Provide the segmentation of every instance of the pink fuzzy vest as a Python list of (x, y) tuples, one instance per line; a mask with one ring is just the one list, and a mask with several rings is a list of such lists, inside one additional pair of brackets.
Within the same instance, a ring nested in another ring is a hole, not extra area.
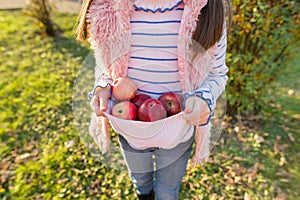
[[(93, 50), (96, 61), (95, 74), (96, 78), (103, 75), (114, 79), (126, 75), (129, 60), (131, 40), (130, 21), (130, 15), (133, 8), (133, 0), (94, 0), (86, 17), (91, 24), (89, 41)], [(184, 0), (184, 9), (179, 30), (178, 39), (178, 67), (182, 92), (194, 92), (203, 82), (208, 75), (211, 67), (214, 66), (214, 55), (216, 51), (216, 44), (205, 52), (198, 43), (191, 38), (196, 28), (199, 13), (201, 13), (201, 9), (207, 4), (207, 0)], [(96, 117), (95, 113), (92, 113), (89, 131), (102, 152), (105, 153), (109, 152), (110, 139), (108, 118), (102, 117)], [(204, 126), (197, 126), (196, 133), (196, 147), (195, 154), (193, 158), (194, 164), (201, 164), (208, 159), (209, 155), (210, 134), (211, 124), (209, 123)]]

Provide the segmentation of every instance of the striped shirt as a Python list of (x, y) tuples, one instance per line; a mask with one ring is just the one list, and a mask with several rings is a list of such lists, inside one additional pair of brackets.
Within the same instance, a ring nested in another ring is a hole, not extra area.
[(138, 93), (143, 93), (148, 95), (153, 98), (157, 98), (162, 94), (171, 91), (181, 93), (180, 78), (177, 65), (178, 64), (177, 43), (178, 33), (184, 5), (182, 1), (178, 1), (174, 6), (162, 12), (144, 7), (139, 7), (135, 5), (135, 9), (132, 14), (130, 23), (131, 27), (131, 49), (128, 70), (127, 76), (135, 82), (138, 88)]
[[(136, 1), (140, 6), (135, 5), (135, 9), (131, 16), (131, 49), (127, 74), (127, 77), (131, 78), (136, 84), (138, 89), (138, 93), (146, 94), (153, 98), (157, 98), (164, 93), (172, 91), (177, 93), (182, 94), (179, 71), (178, 70), (178, 61), (177, 44), (179, 28), (184, 7), (183, 1), (164, 1), (164, 4), (153, 3), (150, 0), (146, 1)], [(193, 126), (192, 126), (187, 123), (177, 129), (182, 134), (173, 141), (167, 140), (166, 144), (171, 143), (174, 147), (178, 144), (186, 141), (192, 137), (194, 130)], [(137, 146), (144, 146), (140, 149), (151, 147), (152, 146), (145, 141), (144, 144), (140, 144)], [(129, 142), (132, 146), (136, 146)]]

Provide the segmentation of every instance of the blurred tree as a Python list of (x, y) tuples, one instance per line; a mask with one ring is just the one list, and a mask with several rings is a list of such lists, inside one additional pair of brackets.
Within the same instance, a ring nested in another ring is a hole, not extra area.
[(290, 61), (290, 46), (296, 43), (300, 37), (300, 15), (298, 11), (298, 4), (294, 1), (290, 1), (280, 0), (276, 1), (268, 0), (233, 0), (233, 24), (229, 35), (227, 60), (229, 68), (229, 78), (227, 90), (228, 103), (227, 112), (232, 116), (238, 113), (248, 115), (256, 115), (261, 109), (261, 108), (270, 102), (274, 93), (273, 83), (279, 75), (285, 68)]
[(30, 0), (27, 5), (23, 10), (23, 13), (36, 19), (37, 21), (37, 25), (41, 31), (41, 34), (44, 35), (51, 36), (55, 36), (60, 29), (57, 24), (54, 24), (51, 19), (51, 12), (56, 9), (55, 5), (54, 3), (49, 1), (50, 0)]

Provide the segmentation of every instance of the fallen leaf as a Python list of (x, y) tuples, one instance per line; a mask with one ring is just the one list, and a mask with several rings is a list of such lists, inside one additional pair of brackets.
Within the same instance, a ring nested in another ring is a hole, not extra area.
[(274, 103), (270, 103), (270, 106), (276, 108), (280, 108), (281, 106), (281, 104), (277, 103), (278, 104)]
[(237, 156), (236, 155), (233, 159), (237, 161), (242, 161), (247, 160), (245, 158)]
[(39, 150), (38, 149), (34, 149), (31, 153), (31, 155), (35, 157), (38, 156), (39, 152)]
[(290, 134), (289, 132), (288, 136), (291, 141), (291, 142), (295, 142), (295, 140), (291, 132)]
[(282, 165), (286, 164), (286, 160), (284, 154), (282, 154), (280, 158), (279, 166), (284, 166)]
[(291, 181), (288, 179), (283, 178), (281, 179), (280, 180), (280, 181), (285, 183), (289, 183)]
[(0, 163), (0, 170), (1, 168), (0, 173), (1, 175), (1, 171), (5, 171), (10, 167), (11, 163), (5, 162), (7, 163), (3, 162), (5, 163)]
[(284, 200), (288, 197), (284, 194), (278, 194), (275, 198), (275, 200)]
[(73, 171), (78, 174), (82, 174), (83, 172), (84, 171), (76, 168), (72, 168)]
[(74, 141), (73, 140), (69, 140), (71, 141), (68, 141), (64, 143), (67, 149), (68, 148), (69, 148), (73, 146), (74, 145)]
[(288, 112), (284, 110), (282, 113), (285, 115), (288, 115)]
[(257, 143), (263, 143), (264, 142), (264, 138), (260, 136), (257, 134), (256, 135), (255, 133), (254, 138)]
[(275, 155), (279, 153), (279, 147), (277, 139), (274, 143), (273, 150)]
[(32, 142), (29, 142), (29, 144), (28, 142), (24, 148), (25, 151), (31, 151), (35, 146), (36, 145)]
[(244, 200), (251, 200), (250, 196), (246, 191), (244, 195)]
[(22, 154), (16, 157), (16, 162), (19, 163), (23, 162), (23, 161), (31, 156), (31, 154), (29, 153), (26, 153)]
[(265, 169), (265, 165), (261, 163), (257, 162), (256, 162), (254, 166), (254, 168), (260, 170), (264, 170)]
[(289, 147), (291, 146), (288, 144), (281, 144), (283, 145), (279, 145), (279, 149), (283, 151), (285, 151), (283, 150)]
[(66, 182), (71, 181), (67, 178), (62, 178), (64, 179), (59, 179), (57, 183), (60, 184), (62, 184)]
[(265, 132), (266, 133), (263, 133), (264, 138), (265, 137), (269, 136), (269, 133)]
[(240, 129), (237, 125), (234, 129), (235, 132), (238, 133)]
[(224, 158), (227, 159), (231, 159), (232, 157), (232, 155), (228, 155), (226, 152), (222, 152), (220, 155)]
[(245, 174), (247, 171), (248, 170), (244, 167), (240, 167), (239, 172), (240, 175)]
[(294, 114), (292, 117), (296, 119), (300, 119), (300, 114)]
[(293, 178), (294, 176), (294, 175), (286, 171), (285, 172), (282, 168), (282, 170), (276, 173), (276, 175), (286, 178)]
[(264, 189), (268, 187), (270, 185), (267, 183), (261, 183), (260, 186), (260, 188)]
[(248, 183), (250, 183), (257, 178), (257, 170), (255, 169), (249, 174), (248, 175), (248, 181), (247, 179)]
[(277, 141), (281, 140), (281, 136), (280, 135), (276, 135), (276, 140), (279, 140)]
[(288, 132), (289, 132), (290, 128), (284, 125), (281, 125), (280, 127), (283, 131)]
[(213, 179), (209, 176), (206, 176), (206, 175), (200, 180), (205, 181)]
[(235, 184), (236, 183), (240, 183), (242, 179), (242, 177), (240, 176), (235, 176), (234, 179)]
[(0, 182), (4, 183), (4, 181), (5, 183), (7, 179), (8, 180), (11, 175), (12, 173), (13, 175), (13, 171), (7, 170), (8, 171), (1, 172)]
[(233, 178), (229, 177), (227, 177), (226, 180), (226, 184), (227, 186), (231, 186), (235, 183), (234, 182)]
[(291, 96), (295, 94), (295, 91), (293, 89), (289, 89), (288, 91), (288, 95)]

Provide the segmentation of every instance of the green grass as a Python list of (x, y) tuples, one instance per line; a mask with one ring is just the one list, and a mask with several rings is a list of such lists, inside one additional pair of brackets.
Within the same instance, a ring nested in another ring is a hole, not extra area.
[[(59, 23), (65, 33), (55, 38), (43, 38), (35, 34), (36, 30), (32, 25), (32, 20), (28, 17), (24, 16), (18, 11), (0, 11), (0, 50), (1, 54), (0, 63), (0, 122), (0, 199), (136, 199), (132, 185), (126, 171), (122, 171), (110, 167), (95, 159), (80, 140), (74, 122), (74, 116), (72, 110), (72, 96), (75, 80), (81, 64), (90, 51), (87, 43), (77, 43), (72, 37), (72, 28), (75, 22), (76, 16), (64, 14), (55, 14), (54, 20)], [(220, 139), (220, 144), (214, 148), (213, 154), (205, 167), (192, 168), (190, 163), (180, 191), (180, 199), (228, 199), (273, 199), (280, 194), (285, 194), (288, 199), (299, 199), (300, 172), (299, 167), (300, 148), (298, 144), (300, 139), (299, 131), (300, 95), (299, 81), (300, 71), (299, 65), (300, 55), (297, 51), (297, 56), (286, 69), (277, 83), (276, 98), (273, 105), (266, 105), (259, 119), (261, 126), (247, 127), (240, 126), (240, 130), (236, 133), (230, 126), (225, 130)], [(279, 148), (279, 153), (274, 153), (274, 145), (277, 141)], [(293, 89), (297, 93), (288, 96), (287, 89)], [(295, 141), (291, 141), (288, 133), (292, 134)], [(74, 142), (73, 146), (65, 145), (70, 141)], [(281, 164), (280, 160), (284, 157), (286, 161)]]
[[(85, 56), (90, 52), (86, 43), (78, 44), (72, 37), (72, 30), (76, 17), (72, 15), (60, 14), (55, 15), (55, 21), (59, 22), (65, 33), (55, 38), (43, 38), (35, 34), (35, 29), (30, 18), (22, 15), (19, 11), (13, 12), (5, 12), (0, 12), (1, 30), (0, 42), (1, 48), (0, 68), (1, 72), (0, 91), (1, 100), (0, 105), (1, 115), (0, 138), (1, 174), (0, 199), (30, 199), (34, 198), (51, 199), (97, 198), (108, 199), (118, 196), (123, 196), (132, 191), (131, 187), (124, 187), (131, 184), (129, 178), (122, 178), (127, 174), (108, 168), (91, 156), (85, 147), (80, 141), (74, 123), (72, 108), (72, 96), (75, 77)], [(69, 147), (64, 144), (73, 140), (74, 145)]]
[[(300, 136), (300, 87), (299, 83), (300, 69), (300, 52), (298, 49), (296, 44), (294, 53), (296, 56), (288, 66), (282, 66), (286, 68), (284, 74), (282, 74), (277, 82), (277, 88), (276, 92), (277, 98), (273, 100), (275, 105), (271, 108), (265, 109), (265, 113), (266, 119), (263, 123), (263, 131), (270, 133), (269, 140), (271, 144), (274, 143), (277, 136), (279, 147), (283, 147), (279, 151), (279, 155), (269, 154), (271, 159), (272, 157), (278, 164), (278, 159), (283, 156), (286, 160), (286, 163), (281, 167), (277, 168), (276, 177), (272, 173), (269, 177), (273, 179), (277, 177), (276, 184), (285, 191), (289, 195), (289, 199), (300, 199), (300, 194), (298, 189), (300, 184), (300, 160), (299, 162), (300, 150), (299, 144)], [(267, 164), (272, 165), (272, 162)], [(291, 93), (288, 93), (289, 89)]]

